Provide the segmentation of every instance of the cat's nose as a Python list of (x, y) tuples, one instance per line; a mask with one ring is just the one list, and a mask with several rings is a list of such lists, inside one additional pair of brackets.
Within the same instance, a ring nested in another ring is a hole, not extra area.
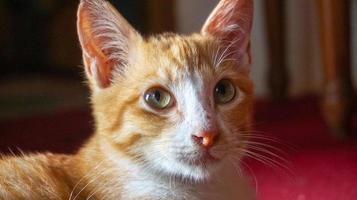
[(212, 146), (217, 138), (218, 134), (217, 131), (204, 131), (197, 133), (193, 135), (192, 136), (193, 140), (199, 145), (201, 145), (203, 147), (208, 148), (212, 147)]

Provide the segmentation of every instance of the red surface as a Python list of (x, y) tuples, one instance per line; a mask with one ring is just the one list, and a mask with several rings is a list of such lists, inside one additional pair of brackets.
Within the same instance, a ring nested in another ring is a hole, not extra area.
[[(264, 135), (276, 138), (280, 142), (268, 142), (285, 152), (281, 153), (287, 161), (285, 165), (289, 170), (273, 168), (248, 158), (246, 162), (251, 170), (253, 184), (257, 184), (257, 192), (258, 200), (357, 200), (357, 140), (352, 138), (347, 141), (339, 141), (330, 136), (321, 116), (316, 101), (309, 99), (301, 99), (301, 100), (279, 104), (271, 104), (267, 102), (257, 103), (255, 129), (259, 131)], [(24, 151), (51, 151), (65, 153), (73, 152), (91, 133), (92, 121), (89, 111), (65, 111), (46, 116), (41, 116), (7, 122), (0, 122), (0, 151), (8, 153), (10, 149), (16, 153), (18, 148)], [(355, 115), (352, 133), (357, 137), (357, 118)]]
[[(276, 142), (271, 142), (271, 144), (285, 151), (281, 153), (288, 162), (284, 164), (289, 170), (281, 168), (273, 168), (250, 159), (247, 161), (252, 171), (252, 177), (255, 175), (255, 180), (252, 178), (252, 182), (257, 185), (257, 195), (259, 200), (357, 200), (357, 141), (354, 137), (346, 141), (340, 141), (332, 138), (320, 114), (317, 104), (309, 99), (304, 99), (299, 101), (282, 105), (262, 104), (258, 104), (256, 120), (258, 124), (256, 129), (263, 131), (265, 135), (270, 135), (279, 140), (283, 145)], [(352, 133), (357, 137), (357, 117), (355, 114)]]
[(357, 147), (352, 148), (339, 148), (306, 150), (289, 156), (289, 160), (292, 165), (291, 169), (294, 171), (294, 175), (279, 174), (278, 172), (259, 166), (253, 166), (252, 169), (256, 175), (258, 192), (258, 199), (263, 200), (278, 200), (276, 199), (293, 200), (353, 200), (357, 199)]

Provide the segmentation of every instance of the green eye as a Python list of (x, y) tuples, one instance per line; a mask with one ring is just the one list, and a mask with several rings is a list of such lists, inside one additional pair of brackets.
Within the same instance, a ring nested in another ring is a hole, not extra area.
[(170, 93), (163, 89), (159, 88), (151, 88), (153, 89), (149, 89), (146, 93), (145, 91), (144, 98), (145, 102), (150, 106), (155, 109), (164, 109), (170, 107), (172, 104), (172, 98), (170, 94)]
[(235, 97), (236, 93), (234, 85), (228, 80), (226, 79), (222, 79), (224, 80), (219, 81), (216, 86), (214, 90), (214, 94), (215, 102), (218, 104), (224, 104), (229, 102)]

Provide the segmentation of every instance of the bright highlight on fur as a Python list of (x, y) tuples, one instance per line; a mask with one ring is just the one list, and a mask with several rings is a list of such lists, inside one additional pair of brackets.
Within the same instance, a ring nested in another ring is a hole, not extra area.
[[(75, 155), (33, 155), (16, 158), (3, 158), (0, 162), (0, 198), (31, 199), (121, 199), (129, 200), (144, 199), (152, 200), (157, 199), (247, 199), (248, 190), (242, 186), (243, 179), (235, 170), (246, 150), (251, 123), (253, 87), (249, 75), (251, 61), (250, 48), (250, 35), (252, 24), (253, 0), (221, 0), (204, 25), (201, 32), (187, 36), (168, 33), (146, 38), (142, 36), (105, 0), (82, 0), (79, 5), (77, 26), (79, 39), (83, 52), (83, 62), (89, 85), (92, 91), (91, 100), (96, 127), (96, 132)], [(29, 185), (38, 186), (28, 190)]]

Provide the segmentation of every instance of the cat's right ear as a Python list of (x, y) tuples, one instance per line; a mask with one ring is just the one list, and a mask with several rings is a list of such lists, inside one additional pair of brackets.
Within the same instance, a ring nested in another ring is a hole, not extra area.
[(242, 67), (241, 66), (241, 71), (249, 72), (251, 63), (250, 42), (251, 33), (253, 18), (253, 0), (221, 0), (216, 7), (212, 12), (201, 29), (201, 33), (204, 35), (209, 35), (219, 39), (223, 48), (223, 53), (225, 53), (230, 59), (238, 61)]
[(81, 0), (78, 10), (77, 19), (77, 27), (79, 38), (83, 53), (83, 60), (85, 67), (86, 74), (90, 83), (90, 87), (94, 90), (109, 87), (113, 80), (125, 70), (124, 68), (127, 64), (131, 46), (136, 40), (141, 39), (139, 34), (110, 3), (104, 0)]

